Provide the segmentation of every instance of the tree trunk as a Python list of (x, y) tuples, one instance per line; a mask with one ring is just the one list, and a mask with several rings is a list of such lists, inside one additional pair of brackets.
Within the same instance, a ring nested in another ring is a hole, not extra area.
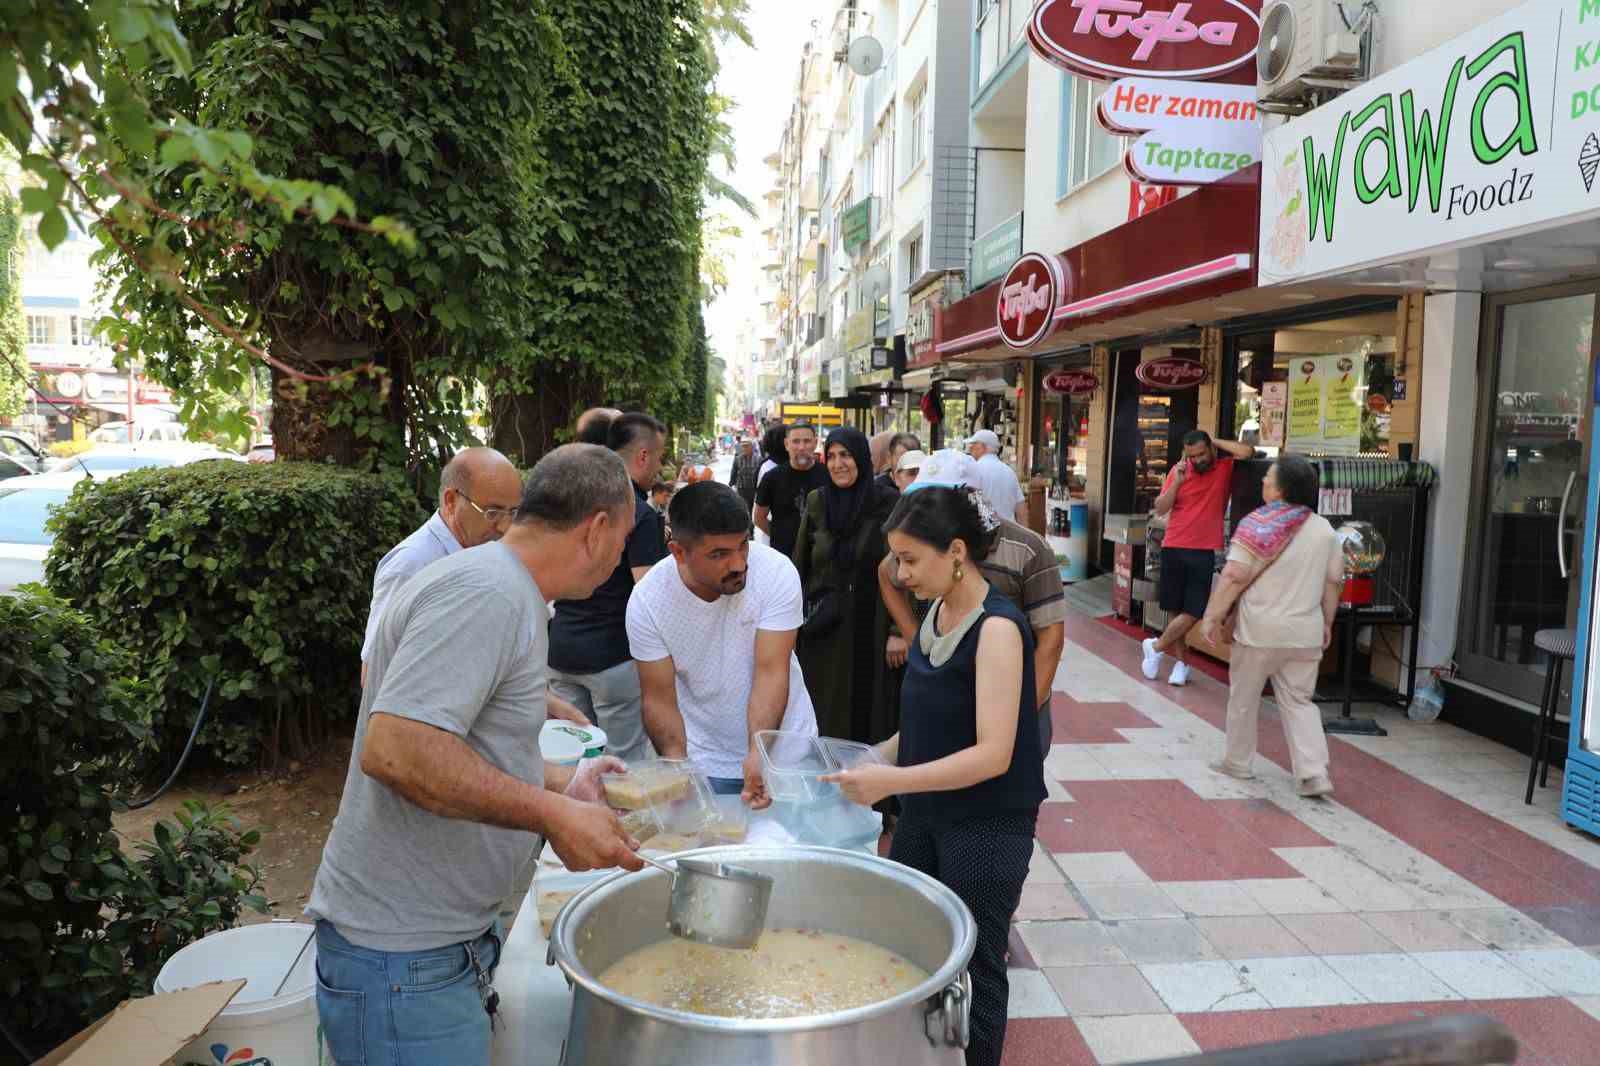
[[(384, 374), (350, 373), (348, 386), (335, 387), (327, 382), (301, 380), (274, 366), (271, 371), (273, 394), (271, 429), (278, 459), (321, 462), (330, 461), (345, 467), (369, 462), (376, 445), (370, 439), (357, 437), (350, 417), (333, 426), (328, 425), (329, 415), (357, 391), (382, 392), (389, 383)], [(323, 334), (295, 338), (273, 348), (298, 352), (297, 364), (313, 377), (339, 374), (365, 365), (374, 358), (370, 345), (337, 341)], [(395, 399), (392, 395), (377, 409), (392, 417)]]
[(586, 408), (605, 404), (603, 386), (586, 375), (560, 375), (549, 373), (534, 392), (497, 392), (491, 399), (492, 444), (521, 468), (529, 469), (546, 453), (560, 444), (571, 440), (574, 419)]

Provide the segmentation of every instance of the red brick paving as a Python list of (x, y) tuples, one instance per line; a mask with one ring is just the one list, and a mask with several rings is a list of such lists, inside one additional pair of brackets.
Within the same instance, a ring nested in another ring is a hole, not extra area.
[(1157, 724), (1125, 703), (1104, 702), (1100, 703), (1081, 703), (1062, 693), (1057, 692), (1052, 695), (1051, 710), (1054, 744), (1125, 744), (1129, 742), (1117, 730), (1123, 728), (1157, 728)]
[(1011, 1019), (1008, 1023), (1002, 1066), (1097, 1066), (1097, 1059), (1070, 1018), (1035, 1018), (1031, 1019)]

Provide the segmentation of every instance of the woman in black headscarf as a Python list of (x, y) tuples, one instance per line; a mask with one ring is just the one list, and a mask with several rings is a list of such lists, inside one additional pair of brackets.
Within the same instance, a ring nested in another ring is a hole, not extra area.
[(868, 439), (859, 429), (839, 428), (829, 433), (823, 450), (830, 482), (809, 495), (792, 556), (801, 576), (806, 618), (797, 643), (798, 655), (822, 735), (868, 742), (883, 740), (893, 731), (892, 723), (872, 721), (879, 672), (885, 669), (883, 652), (889, 624), (878, 588), (877, 568), (887, 551), (883, 526), (898, 499), (898, 492), (874, 481)]

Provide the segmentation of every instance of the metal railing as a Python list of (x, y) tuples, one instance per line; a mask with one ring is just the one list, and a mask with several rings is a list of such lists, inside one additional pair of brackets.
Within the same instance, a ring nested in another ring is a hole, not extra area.
[(978, 45), (976, 86), (979, 94), (997, 73), (1003, 69), (1016, 49), (1022, 45), (1033, 6), (1031, 0), (989, 0), (979, 16), (977, 26)]
[(1519, 1044), (1504, 1024), (1484, 1016), (1459, 1015), (1375, 1028), (1335, 1033), (1276, 1043), (1142, 1063), (1138, 1066), (1512, 1066), (1517, 1060)]

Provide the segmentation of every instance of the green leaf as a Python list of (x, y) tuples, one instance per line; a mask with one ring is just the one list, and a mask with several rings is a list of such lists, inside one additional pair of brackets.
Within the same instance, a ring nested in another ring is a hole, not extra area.
[(66, 215), (57, 207), (51, 207), (40, 216), (38, 229), (39, 237), (46, 248), (52, 250), (65, 241), (68, 229)]
[(41, 214), (55, 207), (60, 198), (44, 188), (30, 186), (22, 188), (19, 195), (20, 204), (23, 211), (32, 214)]
[(149, 12), (143, 8), (130, 4), (123, 4), (118, 6), (110, 21), (109, 28), (114, 40), (120, 45), (131, 45), (142, 41), (150, 32), (151, 28)]
[(27, 895), (35, 900), (42, 902), (48, 902), (54, 898), (54, 893), (50, 886), (42, 881), (33, 880), (24, 883), (22, 887)]

